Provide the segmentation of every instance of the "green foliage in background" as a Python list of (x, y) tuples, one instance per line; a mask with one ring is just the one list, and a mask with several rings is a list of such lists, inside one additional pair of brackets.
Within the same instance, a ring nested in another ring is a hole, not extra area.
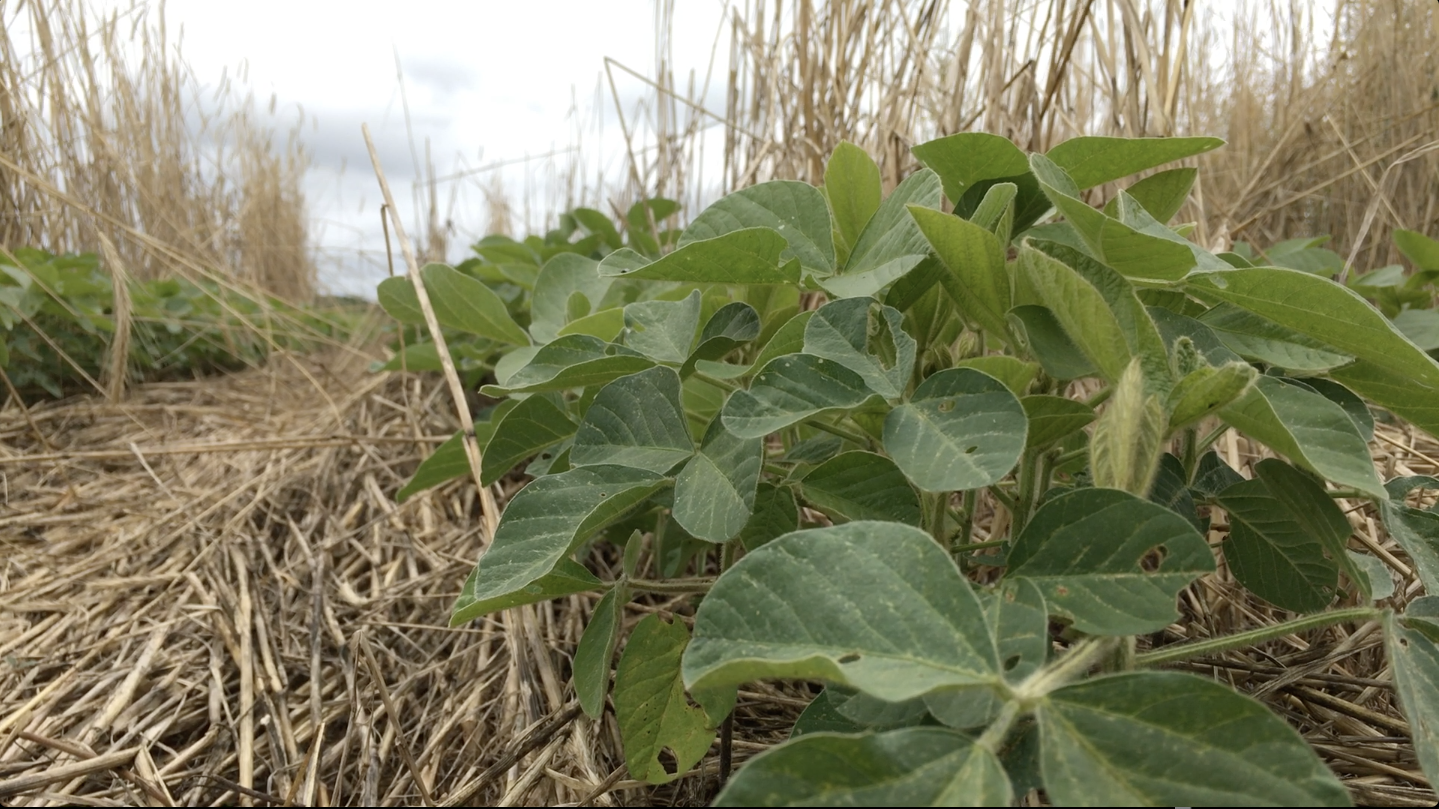
[[(337, 336), (357, 319), (354, 313), (300, 308), (276, 299), (228, 290), (210, 281), (199, 285), (180, 278), (128, 283), (129, 331), (126, 371), (134, 379), (184, 378), (196, 374), (241, 368), (262, 360), (273, 347), (297, 349), (314, 345), (319, 338)], [(35, 248), (18, 248), (8, 253), (16, 260), (0, 255), (0, 364), (20, 394), (27, 398), (46, 394), (56, 397), (92, 389), (91, 380), (100, 381), (117, 327), (115, 291), (111, 276), (92, 253), (56, 255)]]
[[(502, 402), (479, 425), (486, 484), (518, 467), (535, 479), (516, 494), (454, 608), (453, 622), (576, 592), (603, 593), (575, 657), (574, 686), (586, 713), (598, 716), (610, 694), (632, 775), (659, 784), (702, 758), (743, 682), (780, 677), (828, 684), (785, 742), (746, 763), (717, 798), (720, 805), (1004, 805), (1036, 786), (1056, 805), (1348, 805), (1347, 791), (1292, 728), (1260, 703), (1228, 686), (1160, 666), (1346, 621), (1383, 620), (1397, 686), (1426, 775), (1439, 780), (1439, 651), (1439, 611), (1422, 598), (1401, 614), (1380, 603), (1394, 592), (1383, 562), (1348, 549), (1350, 526), (1336, 499), (1371, 500), (1431, 591), (1439, 585), (1439, 516), (1405, 500), (1435, 478), (1379, 479), (1367, 447), (1377, 414), (1439, 434), (1439, 370), (1428, 339), (1439, 245), (1416, 233), (1396, 237), (1420, 272), (1351, 273), (1315, 239), (1213, 255), (1169, 224), (1195, 181), (1194, 169), (1151, 170), (1222, 145), (1213, 138), (1078, 138), (1036, 155), (989, 134), (959, 134), (914, 148), (924, 167), (885, 197), (874, 162), (852, 145), (835, 151), (821, 188), (781, 180), (727, 195), (680, 232), (658, 228), (675, 207), (662, 199), (636, 207), (619, 227), (594, 211), (577, 211), (543, 239), (485, 241), (466, 265), (424, 269), (441, 324), (463, 337), (453, 350), (472, 383)], [(1216, 568), (1216, 554), (1250, 592), (1296, 617), (1255, 631), (1136, 653), (1136, 639), (1178, 621), (1177, 594)], [(641, 593), (695, 597), (693, 620), (651, 614), (621, 643), (623, 605)], [(1231, 427), (1276, 451), (1246, 480), (1210, 448)], [(467, 471), (458, 439), (426, 461), (401, 497)], [(381, 285), (383, 305), (405, 324), (419, 323), (408, 278)], [(605, 544), (620, 546), (621, 575), (603, 582), (582, 565)], [(1214, 507), (1229, 514), (1217, 548), (1208, 544)], [(1093, 200), (1094, 188), (1120, 184), (1110, 200)]]

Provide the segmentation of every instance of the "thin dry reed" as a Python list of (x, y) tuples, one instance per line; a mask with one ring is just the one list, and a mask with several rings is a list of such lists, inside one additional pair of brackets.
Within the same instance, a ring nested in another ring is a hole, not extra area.
[(229, 82), (207, 95), (177, 55), (160, 12), (138, 4), (100, 16), (76, 0), (38, 0), (24, 3), (0, 2), (0, 179), (0, 244), (36, 246), (56, 252), (97, 250), (101, 234), (110, 239), (135, 277), (210, 277), (259, 289), (293, 301), (307, 301), (315, 292), (315, 273), (308, 243), (308, 221), (300, 183), (308, 160), (293, 130), (288, 140), (278, 137), (248, 99), (238, 99)]

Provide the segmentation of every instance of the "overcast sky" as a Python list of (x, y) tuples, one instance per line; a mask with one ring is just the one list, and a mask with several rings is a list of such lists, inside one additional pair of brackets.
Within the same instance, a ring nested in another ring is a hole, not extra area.
[[(327, 285), (335, 291), (354, 292), (371, 289), (384, 272), (377, 251), (384, 246), (379, 229), (380, 197), (359, 128), (368, 123), (408, 227), (414, 220), (411, 203), (415, 173), (396, 68), (397, 54), (403, 73), (415, 146), (421, 161), (428, 137), (437, 175), (569, 148), (578, 126), (585, 129), (584, 155), (592, 170), (623, 171), (623, 145), (607, 85), (597, 110), (611, 125), (594, 127), (596, 96), (606, 56), (651, 76), (655, 60), (653, 0), (551, 0), (547, 2), (356, 2), (167, 0), (165, 11), (172, 39), (183, 29), (182, 54), (202, 84), (216, 86), (225, 70), (244, 79), (263, 106), (275, 95), (278, 121), (294, 123), (301, 108), (308, 123), (302, 136), (315, 162), (306, 188)], [(678, 78), (694, 68), (703, 79), (723, 9), (722, 0), (684, 0), (678, 4), (674, 50)], [(479, 182), (492, 176), (488, 173), (441, 184), (440, 207), (449, 211), (451, 190), (457, 192), (451, 260), (463, 259), (465, 246), (484, 233), (486, 214)], [(500, 170), (509, 197), (521, 198), (527, 170), (542, 179), (544, 160)], [(646, 88), (616, 70), (616, 84), (628, 111)], [(582, 121), (570, 113), (577, 103)]]
[[(415, 151), (422, 161), (427, 137), (438, 176), (499, 162), (513, 161), (571, 147), (581, 129), (586, 170), (617, 176), (625, 170), (623, 143), (608, 85), (601, 85), (605, 56), (650, 76), (655, 64), (655, 0), (550, 0), (546, 2), (413, 0), (404, 4), (369, 2), (168, 0), (164, 6), (172, 40), (182, 31), (181, 53), (202, 85), (214, 87), (226, 71), (254, 93), (262, 107), (277, 99), (277, 124), (288, 128), (302, 111), (307, 122), (303, 138), (315, 162), (306, 189), (322, 264), (322, 281), (334, 292), (368, 293), (385, 273), (379, 219), (380, 196), (360, 134), (360, 123), (369, 124), (408, 228), (414, 220)], [(523, 202), (526, 182), (543, 183), (546, 161), (540, 160), (445, 182), (440, 188), (440, 211), (451, 212), (455, 230), (448, 258), (461, 261), (468, 245), (484, 233), (487, 221), (482, 183), (498, 175), (510, 200)], [(725, 0), (678, 0), (672, 33), (675, 75), (683, 85), (692, 69), (702, 82), (725, 10)], [(616, 70), (616, 86), (629, 116), (648, 88)], [(718, 50), (709, 107), (722, 114), (727, 42)], [(1203, 9), (1228, 17), (1242, 0), (1204, 0)], [(402, 70), (414, 140), (407, 134), (396, 59)], [(103, 8), (126, 8), (130, 0), (91, 0)], [(542, 203), (529, 213), (535, 227), (547, 211)], [(514, 227), (523, 235), (525, 210), (519, 209)]]

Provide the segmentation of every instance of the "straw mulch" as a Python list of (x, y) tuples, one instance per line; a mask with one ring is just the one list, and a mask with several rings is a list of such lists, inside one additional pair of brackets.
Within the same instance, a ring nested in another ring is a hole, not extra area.
[[(715, 794), (716, 755), (674, 784), (655, 790), (628, 780), (612, 715), (596, 723), (580, 715), (567, 685), (569, 660), (593, 601), (579, 596), (447, 630), (450, 601), (482, 548), (474, 487), (460, 482), (397, 506), (392, 496), (427, 450), (455, 428), (439, 380), (368, 375), (363, 357), (336, 353), (324, 359), (279, 358), (266, 368), (205, 381), (141, 385), (120, 405), (84, 398), (22, 410), (12, 402), (0, 414), (0, 799), (18, 805), (699, 804)], [(1294, 637), (1191, 666), (1263, 698), (1311, 739), (1365, 805), (1433, 805), (1394, 698), (1376, 626), (1348, 626)], [(1168, 642), (1265, 624), (1283, 617), (1219, 575), (1185, 592), (1183, 621), (1166, 632)], [(804, 685), (751, 686), (741, 691), (734, 753), (737, 762), (782, 739), (811, 691)], [(1383, 425), (1375, 459), (1395, 474), (1439, 472), (1439, 444)], [(1352, 512), (1358, 543), (1371, 546), (1395, 570), (1401, 604), (1420, 592), (1406, 558), (1363, 509)], [(632, 605), (631, 622), (657, 610), (685, 617), (692, 605), (677, 600)], [(1244, 442), (1223, 440), (1219, 448), (1237, 466), (1257, 459)]]
[[(139, 385), (122, 405), (83, 398), (22, 411), (11, 403), (0, 417), (0, 804), (184, 805), (211, 804), (391, 805), (452, 802), (502, 805), (592, 802), (597, 805), (703, 800), (714, 791), (715, 764), (658, 792), (626, 780), (614, 721), (592, 722), (580, 715), (567, 688), (568, 664), (592, 602), (578, 597), (454, 629), (445, 628), (449, 606), (482, 547), (473, 486), (456, 485), (397, 507), (392, 496), (424, 454), (454, 428), (440, 384), (367, 374), (364, 358), (331, 357), (329, 362), (274, 360), (270, 369), (188, 383)], [(737, 760), (781, 736), (800, 703), (798, 690), (742, 694)], [(634, 608), (632, 621), (665, 604)]]

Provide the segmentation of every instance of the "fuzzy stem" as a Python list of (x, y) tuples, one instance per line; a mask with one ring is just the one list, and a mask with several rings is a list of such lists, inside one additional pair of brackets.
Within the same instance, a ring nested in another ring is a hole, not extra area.
[(1201, 656), (1246, 648), (1288, 635), (1347, 622), (1376, 620), (1382, 617), (1385, 610), (1369, 607), (1353, 607), (1298, 618), (1272, 626), (1195, 642), (1175, 645), (1136, 655), (1134, 661), (1135, 667), (1149, 667), (1188, 660)]

